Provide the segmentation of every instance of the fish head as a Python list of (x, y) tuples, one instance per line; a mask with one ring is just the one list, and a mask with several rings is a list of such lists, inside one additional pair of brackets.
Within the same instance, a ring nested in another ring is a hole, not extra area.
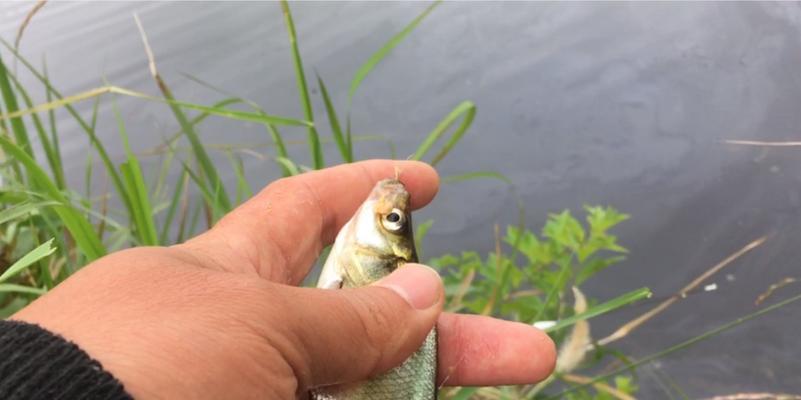
[(386, 179), (378, 182), (355, 216), (353, 221), (354, 225), (353, 238), (357, 245), (383, 257), (396, 258), (399, 263), (417, 262), (413, 236), (410, 195), (403, 184), (398, 179)]

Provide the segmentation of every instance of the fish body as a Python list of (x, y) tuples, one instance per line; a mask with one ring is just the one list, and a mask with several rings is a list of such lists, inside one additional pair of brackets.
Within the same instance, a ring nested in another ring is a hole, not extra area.
[[(366, 200), (352, 218), (339, 232), (321, 273), (317, 287), (328, 289), (352, 288), (368, 285), (386, 276), (407, 262), (417, 262), (411, 218), (410, 196), (402, 183), (396, 179), (388, 179), (378, 182)], [(363, 382), (320, 388), (311, 391), (311, 400), (436, 400), (437, 342), (436, 329), (429, 333), (421, 347), (400, 365), (380, 375)]]

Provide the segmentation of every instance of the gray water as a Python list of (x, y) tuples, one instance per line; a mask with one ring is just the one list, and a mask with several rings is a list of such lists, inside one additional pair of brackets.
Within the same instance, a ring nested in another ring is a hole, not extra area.
[[(525, 204), (529, 226), (540, 226), (549, 213), (588, 204), (612, 205), (633, 216), (616, 231), (631, 253), (626, 261), (585, 284), (586, 294), (602, 300), (639, 287), (650, 286), (657, 297), (671, 295), (699, 274), (754, 239), (769, 233), (769, 241), (713, 278), (719, 289), (683, 300), (616, 346), (633, 358), (642, 357), (756, 310), (754, 299), (775, 281), (799, 275), (801, 211), (801, 148), (767, 148), (725, 144), (728, 139), (785, 141), (801, 139), (801, 9), (797, 3), (554, 4), (550, 3), (444, 3), (366, 79), (354, 100), (352, 116), (356, 133), (385, 135), (396, 143), (400, 157), (408, 156), (442, 117), (463, 99), (473, 100), (480, 110), (470, 133), (438, 169), (443, 176), (479, 170), (499, 171), (512, 179)], [(103, 75), (115, 85), (156, 94), (132, 15), (138, 11), (155, 52), (160, 71), (180, 99), (208, 104), (226, 97), (185, 78), (188, 73), (234, 94), (254, 100), (270, 113), (301, 117), (283, 21), (276, 3), (51, 3), (36, 16), (21, 42), (22, 53), (35, 61), (46, 55), (53, 83), (68, 95), (102, 85)], [(797, 332), (801, 306), (793, 304), (640, 369), (641, 398), (667, 398), (659, 385), (672, 381), (693, 398), (740, 391), (801, 392), (801, 341)], [(346, 104), (349, 79), (365, 59), (425, 8), (425, 3), (305, 3), (292, 5), (306, 69), (320, 72), (340, 109)], [(468, 249), (491, 250), (493, 225), (516, 222), (515, 199), (507, 184), (487, 180), (447, 185), (417, 220), (436, 219), (425, 248), (428, 256)], [(152, 148), (179, 128), (165, 106), (131, 98), (118, 99), (137, 152)], [(269, 139), (260, 127), (212, 117), (201, 130), (208, 143), (238, 143), (268, 154)], [(88, 141), (64, 113), (61, 132), (72, 184), (80, 184)], [(31, 3), (1, 3), (0, 35), (10, 41)], [(279, 175), (272, 161), (249, 157), (246, 162), (248, 180), (257, 188)], [(643, 305), (597, 319), (592, 328), (599, 338), (624, 321), (648, 309)], [(374, 157), (389, 156), (386, 143), (359, 142), (356, 154)], [(107, 117), (100, 120), (100, 136), (110, 143), (118, 142), (113, 120)], [(797, 284), (778, 290), (773, 301), (799, 292)], [(319, 98), (315, 95), (316, 119), (326, 121)], [(285, 130), (289, 137), (303, 140), (303, 130)], [(298, 144), (290, 150), (301, 159), (307, 148)], [(334, 145), (326, 146), (327, 158), (338, 161)], [(115, 159), (121, 159), (122, 147), (112, 146)], [(101, 115), (110, 115), (107, 101)]]

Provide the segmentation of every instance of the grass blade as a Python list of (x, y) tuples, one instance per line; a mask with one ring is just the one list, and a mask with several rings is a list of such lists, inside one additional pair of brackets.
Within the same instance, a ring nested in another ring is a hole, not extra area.
[(31, 180), (49, 199), (59, 203), (54, 209), (74, 239), (77, 245), (90, 261), (103, 256), (106, 252), (100, 239), (96, 234), (88, 220), (72, 206), (47, 175), (30, 156), (4, 136), (0, 136), (0, 146), (25, 167)]
[[(194, 157), (196, 158), (203, 172), (203, 176), (208, 182), (208, 184), (217, 188), (213, 201), (216, 208), (218, 206), (227, 211), (231, 209), (230, 200), (226, 192), (225, 187), (219, 176), (215, 167), (198, 136), (194, 128), (191, 124), (181, 108), (174, 104), (170, 103), (169, 106), (191, 145)], [(156, 67), (155, 58), (148, 41), (145, 31), (137, 14), (134, 14), (134, 18), (140, 33), (149, 63), (150, 72), (163, 96), (168, 100), (174, 100), (174, 96), (169, 88), (161, 77)]]
[[(60, 154), (56, 153), (56, 150), (51, 143), (51, 139), (47, 134), (43, 124), (37, 113), (32, 113), (30, 115), (42, 147), (56, 183), (59, 188), (63, 190), (66, 186), (66, 182), (63, 173)], [(13, 82), (17, 92), (22, 98), (27, 108), (33, 108), (33, 102), (25, 89), (15, 75), (9, 74), (8, 76)]]
[[(215, 198), (219, 192), (219, 188), (215, 188), (211, 190), (207, 187), (198, 175), (192, 171), (191, 167), (185, 162), (181, 160), (182, 165), (184, 170), (196, 184), (206, 202), (206, 205), (211, 208), (212, 215), (215, 217), (220, 217), (225, 214), (225, 210), (221, 208), (221, 204), (214, 201)], [(190, 233), (194, 232), (194, 228)]]
[(2, 274), (0, 274), (0, 283), (4, 282), (22, 271), (29, 266), (56, 251), (56, 248), (52, 246), (53, 239), (51, 239), (37, 247), (26, 254), (14, 263)]
[(13, 284), (0, 284), (0, 293), (22, 293), (40, 295), (46, 293), (46, 289), (35, 288), (21, 285)]
[[(231, 104), (235, 104), (241, 102), (238, 98), (228, 98), (215, 103), (210, 107), (215, 108), (222, 108), (226, 106)], [(206, 112), (202, 112), (190, 120), (190, 124), (194, 127), (198, 125), (211, 115), (210, 113)], [(183, 131), (180, 130), (169, 136), (169, 138), (165, 141), (173, 143), (179, 139), (183, 135)], [(155, 148), (157, 149), (165, 147), (163, 144)]]
[[(479, 388), (477, 387), (462, 387), (458, 388), (453, 388), (450, 396), (446, 397), (447, 399), (452, 400), (468, 400), (472, 399), (474, 395), (478, 392)], [(455, 393), (452, 392), (455, 391)]]
[(402, 30), (394, 36), (368, 59), (357, 71), (351, 82), (349, 90), (349, 104), (352, 103), (352, 98), (362, 82), (375, 67), (380, 62), (418, 26), (426, 16), (430, 14), (439, 3), (437, 0), (428, 7)]
[[(346, 123), (346, 135), (347, 142), (352, 152), (352, 137), (350, 113), (351, 104), (357, 90), (362, 82), (376, 66), (381, 61), (416, 28), (423, 19), (441, 2), (437, 0), (428, 7), (402, 30), (394, 36), (377, 51), (371, 55), (368, 59), (357, 71), (351, 81), (348, 96), (347, 114)], [(391, 151), (394, 153), (394, 146)], [(396, 158), (394, 154), (391, 158)]]
[(184, 193), (186, 184), (189, 177), (186, 171), (182, 171), (181, 175), (178, 180), (171, 199), (159, 238), (159, 242), (164, 245), (166, 245), (168, 240), (169, 230), (172, 226), (172, 222), (178, 209), (178, 208), (182, 201), (181, 197)]
[[(19, 109), (15, 94), (12, 89), (9, 78), (9, 74), (1, 57), (0, 58), (0, 91), (7, 113), (12, 114), (18, 111)], [(11, 130), (14, 135), (15, 141), (20, 148), (31, 157), (35, 158), (27, 133), (25, 126), (21, 118), (20, 117), (10, 118)]]
[(432, 158), (431, 165), (435, 165), (444, 158), (455, 145), (459, 141), (469, 128), (475, 116), (476, 110), (475, 104), (470, 101), (465, 101), (461, 103), (442, 120), (426, 138), (411, 158), (414, 160), (421, 160), (422, 158), (459, 118), (463, 116), (462, 123), (454, 131), (450, 138), (442, 148), (437, 155)]
[(153, 219), (152, 207), (151, 205), (139, 162), (131, 149), (126, 129), (124, 123), (117, 107), (116, 101), (112, 101), (113, 112), (118, 124), (119, 134), (122, 140), (127, 159), (120, 167), (126, 186), (126, 193), (129, 197), (128, 201), (132, 206), (135, 231), (141, 244), (151, 246), (158, 245), (158, 237)]
[(47, 202), (29, 203), (22, 203), (0, 211), (0, 225), (12, 220), (25, 216), (41, 208), (60, 204), (52, 201), (45, 201)]
[[(297, 38), (294, 24), (288, 4), (286, 0), (281, 0), (280, 4), (281, 6), (291, 46), (296, 75), (298, 89), (305, 118), (309, 121), (313, 123), (313, 112), (302, 62), (297, 42)], [(312, 125), (308, 127), (308, 137), (310, 149), (315, 169), (320, 169), (324, 167), (324, 160), (319, 136), (314, 126)]]
[[(194, 236), (200, 217), (199, 219), (203, 207), (199, 205), (195, 206), (195, 207), (189, 220), (189, 224), (186, 232), (181, 232), (182, 236), (184, 234), (188, 237)], [(183, 241), (181, 239), (179, 242)]]
[(566, 318), (560, 320), (554, 325), (543, 330), (547, 333), (550, 333), (574, 324), (579, 321), (586, 320), (606, 313), (639, 300), (650, 297), (652, 294), (649, 288), (640, 288), (617, 297), (607, 302), (597, 305), (582, 313)]
[(154, 200), (161, 198), (165, 190), (166, 180), (170, 171), (176, 152), (170, 151), (165, 153), (161, 160), (161, 165), (150, 188), (150, 192)]
[[(64, 107), (80, 126), (89, 137), (92, 144), (100, 156), (106, 170), (111, 178), (115, 188), (121, 193), (124, 191), (122, 180), (103, 145), (96, 136), (93, 126), (90, 126), (80, 115), (71, 104), (71, 103), (80, 99), (70, 100), (79, 96), (72, 96), (68, 98), (64, 98), (50, 83), (48, 78), (37, 70), (27, 59), (23, 57), (6, 41), (0, 37), (0, 42), (7, 49), (45, 86), (47, 93), (55, 96), (56, 100), (46, 102), (46, 107), (39, 106), (26, 110), (21, 110), (15, 113), (0, 115), (0, 121), (10, 118), (14, 118), (16, 113), (22, 116), (26, 114), (35, 113), (52, 110), (59, 107)], [(106, 88), (91, 90), (98, 93), (92, 96), (86, 96), (82, 94), (83, 98), (90, 98), (108, 92)], [(52, 133), (55, 134), (55, 118), (51, 112), (51, 123)], [(58, 141), (54, 139), (53, 143), (56, 148), (55, 153), (61, 154), (57, 148)], [(124, 203), (126, 209), (130, 212), (130, 204)]]
[(319, 85), (326, 109), (326, 111), (334, 140), (338, 147), (343, 160), (348, 163), (353, 162), (352, 144), (349, 138), (345, 137), (342, 131), (336, 112), (325, 85), (323, 81), (319, 75), (317, 75), (318, 85)]
[(120, 169), (133, 206), (134, 214), (131, 216), (134, 224), (133, 229), (140, 245), (154, 246), (159, 244), (152, 218), (152, 213), (149, 201), (147, 197), (138, 162), (130, 159), (120, 165)]
[[(57, 132), (55, 113), (53, 109), (48, 112), (48, 117), (50, 129), (50, 141), (52, 145), (52, 153), (54, 160), (54, 164), (58, 166), (59, 172), (63, 180), (63, 164), (60, 149), (60, 140)], [(46, 80), (49, 80), (46, 62), (43, 56), (43, 75)], [(45, 91), (46, 101), (48, 102), (52, 101), (52, 95), (51, 91), (46, 89)], [(95, 116), (97, 109), (97, 100), (94, 108)]]
[(300, 174), (300, 170), (298, 166), (291, 159), (283, 157), (278, 157), (277, 156), (276, 161), (289, 171), (291, 177), (292, 176)]
[[(274, 144), (276, 147), (276, 159), (290, 159), (284, 142), (281, 134), (273, 124), (265, 124), (267, 129), (270, 134)], [(279, 162), (279, 166), (281, 167), (283, 176), (286, 177), (293, 175), (292, 170), (283, 164)]]
[(236, 205), (241, 204), (243, 200), (253, 196), (253, 191), (245, 176), (244, 165), (242, 158), (240, 157), (232, 151), (229, 151), (225, 153), (227, 155), (235, 173), (237, 182), (236, 199)]
[(32, 108), (0, 115), (0, 120), (7, 120), (30, 114), (52, 110), (64, 107), (73, 114), (86, 131), (90, 127), (77, 113), (71, 105), (74, 103), (94, 98), (106, 94), (117, 94), (154, 101), (208, 113), (214, 115), (247, 122), (272, 123), (277, 125), (298, 126), (314, 126), (311, 122), (297, 119), (256, 112), (248, 112), (233, 110), (223, 107), (206, 106), (189, 102), (166, 98), (160, 98), (143, 93), (111, 85), (106, 85), (70, 96), (64, 97), (51, 88), (49, 90), (56, 94), (57, 100), (41, 104)]
[[(282, 157), (289, 158), (285, 143), (282, 136), (273, 123), (263, 123), (271, 137), (276, 148), (276, 157)], [(221, 89), (190, 74), (183, 74), (189, 79), (205, 87), (222, 94), (230, 96), (230, 93)], [(239, 102), (245, 103), (258, 112), (264, 114), (264, 112), (258, 104), (251, 100), (235, 96), (232, 98)], [(290, 176), (292, 173), (279, 163), (284, 177)]]

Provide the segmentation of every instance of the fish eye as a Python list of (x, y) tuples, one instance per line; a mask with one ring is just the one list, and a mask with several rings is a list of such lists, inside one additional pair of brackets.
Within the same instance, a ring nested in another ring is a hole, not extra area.
[(394, 207), (391, 212), (387, 214), (383, 217), (382, 222), (384, 228), (392, 232), (397, 232), (403, 229), (405, 219), (404, 212)]

